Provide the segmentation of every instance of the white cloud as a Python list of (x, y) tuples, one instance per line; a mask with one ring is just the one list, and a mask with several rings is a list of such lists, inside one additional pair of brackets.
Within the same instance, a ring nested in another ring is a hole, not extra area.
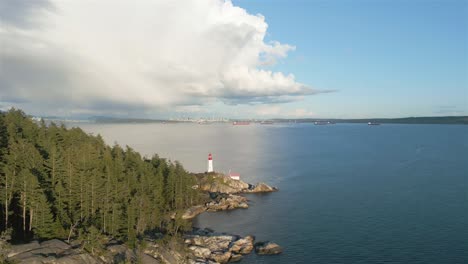
[(262, 116), (268, 117), (277, 116), (281, 115), (282, 109), (280, 106), (276, 105), (262, 105), (258, 107), (257, 108), (255, 112), (257, 115)]
[(290, 113), (291, 118), (292, 117), (299, 118), (310, 118), (316, 115), (315, 114), (315, 113), (306, 109), (302, 108), (297, 108), (299, 109), (294, 109), (294, 111)]
[[(87, 109), (94, 112), (108, 112), (124, 109), (131, 111), (141, 111), (147, 109), (169, 108), (174, 106), (211, 104), (220, 101), (230, 104), (244, 104), (294, 101), (318, 91), (296, 81), (293, 75), (263, 70), (260, 65), (274, 64), (277, 59), (284, 58), (295, 47), (277, 42), (266, 43), (264, 39), (268, 26), (263, 16), (248, 14), (244, 9), (234, 6), (230, 1), (212, 0), (172, 1), (118, 1), (114, 0), (82, 1), (43, 0), (39, 2), (20, 0), (22, 10), (13, 9), (0, 25), (0, 102), (17, 104), (44, 111), (57, 108)], [(6, 5), (16, 5), (14, 1), (6, 0)]]
[(261, 117), (268, 118), (309, 118), (315, 116), (315, 113), (305, 108), (296, 108), (290, 109), (283, 106), (281, 105), (273, 104), (271, 105), (261, 105), (256, 107), (255, 112), (256, 115)]

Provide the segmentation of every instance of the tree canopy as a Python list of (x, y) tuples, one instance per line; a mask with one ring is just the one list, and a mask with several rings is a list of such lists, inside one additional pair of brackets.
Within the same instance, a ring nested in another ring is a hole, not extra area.
[[(174, 233), (187, 225), (181, 222), (177, 213), (200, 201), (200, 193), (192, 188), (197, 182), (178, 162), (170, 162), (155, 155), (151, 158), (144, 158), (130, 147), (123, 148), (119, 145), (107, 146), (101, 137), (88, 134), (79, 128), (70, 128), (53, 123), (35, 122), (20, 110), (12, 109), (7, 112), (0, 112), (0, 231), (11, 230), (13, 238), (17, 240), (60, 238), (72, 238), (82, 234), (95, 237), (96, 233), (105, 234), (126, 241), (130, 244), (134, 243), (137, 237), (152, 230)], [(169, 217), (176, 212), (176, 217)]]

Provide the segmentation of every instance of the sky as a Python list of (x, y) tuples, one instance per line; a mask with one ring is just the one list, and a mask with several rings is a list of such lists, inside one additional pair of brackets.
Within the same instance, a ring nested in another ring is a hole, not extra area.
[(16, 107), (34, 115), (75, 117), (104, 116), (151, 118), (195, 117), (269, 118), (351, 118), (468, 115), (468, 1), (333, 0), (329, 1), (243, 0), (226, 1), (218, 0), (139, 0), (135, 1), (107, 0), (98, 1), (38, 0), (0, 0), (0, 110)]

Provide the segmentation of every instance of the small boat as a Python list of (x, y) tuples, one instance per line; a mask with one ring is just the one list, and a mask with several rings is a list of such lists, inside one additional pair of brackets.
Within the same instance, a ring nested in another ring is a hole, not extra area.
[(380, 123), (372, 122), (368, 122), (368, 125), (380, 125)]
[(261, 121), (260, 124), (264, 125), (268, 125), (273, 124), (275, 123), (272, 121)]
[(250, 125), (250, 122), (246, 121), (235, 121), (234, 120), (233, 125)]
[(313, 123), (316, 125), (326, 125), (333, 124), (331, 122), (327, 121), (317, 121)]

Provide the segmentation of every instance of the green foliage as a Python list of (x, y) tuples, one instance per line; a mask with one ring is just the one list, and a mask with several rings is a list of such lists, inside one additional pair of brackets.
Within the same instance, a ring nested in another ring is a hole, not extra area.
[(15, 262), (8, 260), (7, 255), (8, 252), (10, 248), (10, 244), (8, 242), (11, 238), (11, 228), (0, 233), (0, 263), (10, 264)]
[(168, 216), (173, 212), (182, 210), (200, 202), (199, 192), (191, 188), (195, 183), (194, 177), (188, 174), (179, 163), (172, 163), (160, 158), (156, 155), (149, 159), (142, 158), (140, 154), (128, 147), (124, 149), (117, 145), (110, 147), (106, 145), (101, 137), (87, 134), (79, 128), (68, 128), (54, 124), (35, 123), (21, 111), (13, 109), (0, 115), (0, 231), (13, 228), (14, 239), (45, 238), (74, 238), (80, 231), (88, 249), (93, 252), (96, 248), (95, 243), (102, 234), (113, 236), (135, 246), (139, 237), (149, 230), (158, 230), (163, 232), (176, 233), (187, 228), (188, 224), (180, 219), (172, 219)]
[(104, 250), (103, 246), (105, 239), (105, 238), (101, 233), (99, 229), (98, 229), (94, 226), (90, 226), (90, 227), (80, 234), (79, 241), (80, 239), (83, 243), (83, 248), (87, 251), (93, 255), (98, 255)]

